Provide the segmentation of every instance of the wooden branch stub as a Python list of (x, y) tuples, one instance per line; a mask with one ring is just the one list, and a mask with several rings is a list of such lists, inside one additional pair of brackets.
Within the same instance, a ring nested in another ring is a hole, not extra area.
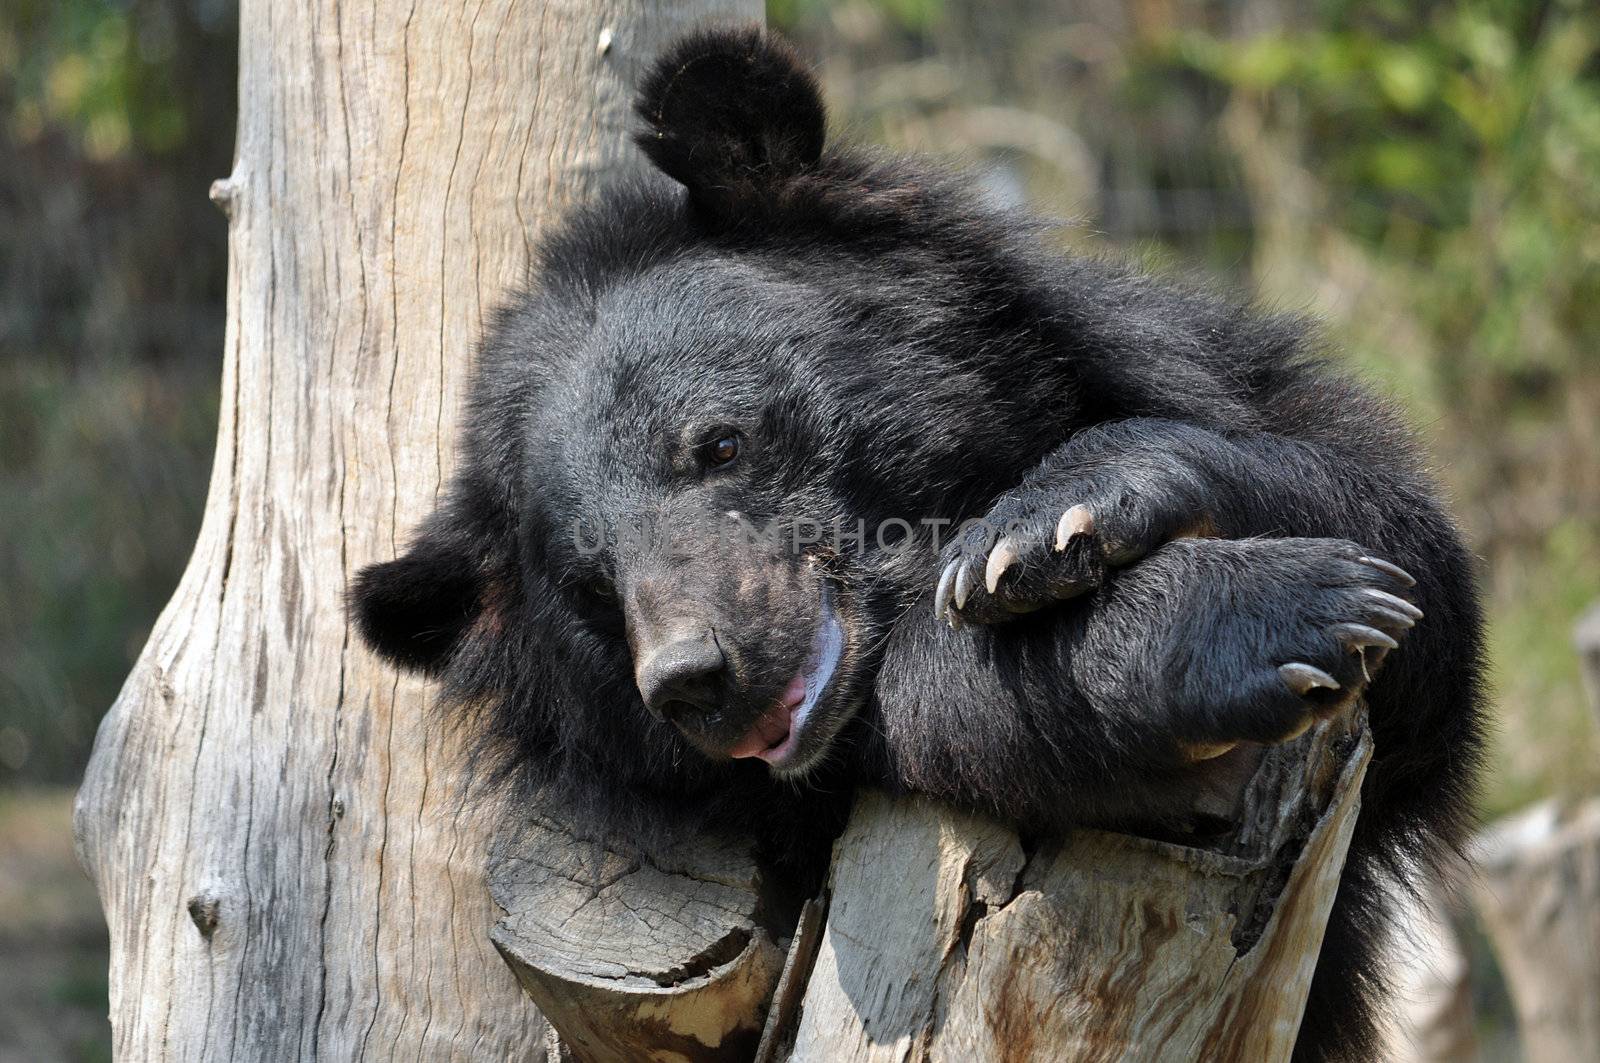
[(778, 1063), (789, 1058), (792, 1051), (791, 1036), (822, 939), (826, 915), (826, 900), (825, 896), (807, 901), (802, 908), (779, 981), (768, 1009), (766, 1021), (754, 1063)]
[(1244, 825), (1216, 852), (1084, 829), (1030, 853), (1001, 825), (923, 800), (864, 795), (835, 853), (830, 914), (795, 1036), (794, 1061), (1221, 1059), (1282, 1060), (1291, 1052), (1359, 804), (1359, 788), (1372, 747), (1366, 730), (1336, 721), (1268, 754), (1244, 798)]
[(769, 1001), (785, 961), (775, 938), (794, 916), (768, 889), (749, 849), (732, 840), (703, 835), (675, 839), (646, 853), (573, 836), (550, 818), (526, 821), (497, 840), (490, 867), (491, 893), (506, 915), (495, 927), (491, 939), (573, 1056), (587, 1063), (616, 1061), (747, 1060), (755, 1053)]

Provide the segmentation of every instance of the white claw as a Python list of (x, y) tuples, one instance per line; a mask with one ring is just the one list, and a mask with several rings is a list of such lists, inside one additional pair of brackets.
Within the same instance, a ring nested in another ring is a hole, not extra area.
[(985, 585), (989, 593), (995, 593), (999, 580), (1007, 569), (1017, 558), (1019, 552), (1010, 538), (1001, 538), (989, 555), (985, 571)]
[(945, 616), (948, 611), (953, 625), (953, 611), (948, 610), (948, 605), (953, 588), (955, 573), (959, 563), (953, 561), (943, 571), (937, 585), (934, 601), (934, 616), (936, 620)]
[(1068, 508), (1061, 517), (1056, 528), (1054, 549), (1059, 552), (1065, 550), (1070, 540), (1079, 534), (1091, 534), (1094, 529), (1093, 517), (1088, 507), (1080, 503)]
[(1298, 662), (1290, 662), (1279, 667), (1278, 672), (1285, 683), (1296, 695), (1304, 696), (1314, 689), (1323, 688), (1336, 691), (1341, 688), (1339, 682), (1326, 672), (1311, 665)]
[(1383, 605), (1406, 616), (1413, 621), (1422, 619), (1424, 615), (1423, 611), (1411, 602), (1383, 590), (1374, 588), (1366, 588), (1366, 594), (1375, 599)]
[(964, 608), (971, 591), (972, 577), (970, 568), (962, 564), (956, 576), (954, 594), (954, 604), (956, 609)]
[(1396, 579), (1406, 586), (1415, 586), (1417, 581), (1410, 573), (1388, 561), (1370, 556), (1364, 555), (1357, 558), (1357, 561), (1379, 570)]
[(1397, 649), (1399, 644), (1394, 638), (1382, 631), (1366, 625), (1354, 623), (1337, 624), (1329, 630), (1352, 649), (1358, 651), (1374, 646), (1389, 650)]

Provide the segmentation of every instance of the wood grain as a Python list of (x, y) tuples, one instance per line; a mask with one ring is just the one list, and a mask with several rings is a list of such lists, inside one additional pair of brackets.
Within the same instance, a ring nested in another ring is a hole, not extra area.
[(806, 905), (779, 981), (776, 944), (795, 923), (771, 902), (747, 842), (707, 840), (642, 855), (597, 846), (556, 824), (537, 822), (507, 837), (493, 877), (498, 898), (509, 914), (496, 939), (577, 1060), (596, 1063), (633, 1059), (743, 1059), (878, 1063), (996, 1060), (1287, 1060), (1291, 1054), (1354, 823), (1371, 743), (1362, 718), (1328, 721), (1291, 743), (1249, 757), (1254, 767), (1225, 802), (1220, 793), (1202, 795), (1213, 814), (1226, 808), (1233, 826), (1201, 847), (1086, 830), (1029, 849), (1010, 826), (923, 798), (863, 793), (834, 852), (826, 904)]

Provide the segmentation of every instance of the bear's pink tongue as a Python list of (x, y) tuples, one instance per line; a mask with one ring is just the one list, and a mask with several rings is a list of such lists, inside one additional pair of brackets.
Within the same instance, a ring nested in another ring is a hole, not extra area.
[(791, 733), (793, 713), (804, 702), (806, 690), (805, 678), (803, 672), (794, 677), (778, 702), (754, 722), (751, 728), (729, 751), (729, 756), (733, 758), (759, 757), (787, 741)]

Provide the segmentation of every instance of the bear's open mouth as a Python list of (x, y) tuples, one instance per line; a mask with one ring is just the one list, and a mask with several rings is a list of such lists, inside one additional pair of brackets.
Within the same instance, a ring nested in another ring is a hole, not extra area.
[(756, 720), (749, 730), (729, 751), (729, 756), (736, 758), (756, 757), (775, 767), (781, 767), (791, 759), (818, 703), (832, 678), (842, 655), (844, 640), (843, 627), (834, 609), (830, 589), (824, 579), (821, 594), (821, 614), (806, 662), (791, 680), (777, 703)]

